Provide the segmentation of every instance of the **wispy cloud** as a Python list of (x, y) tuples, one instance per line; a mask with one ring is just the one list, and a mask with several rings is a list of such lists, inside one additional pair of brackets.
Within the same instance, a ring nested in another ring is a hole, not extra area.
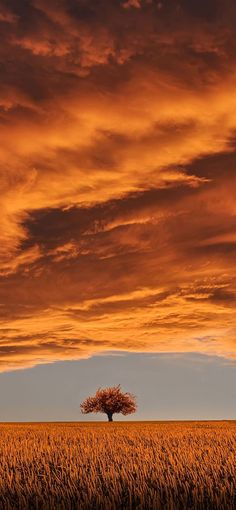
[(75, 2), (35, 0), (23, 4), (13, 0), (0, 3), (1, 44), (0, 125), (0, 182), (1, 186), (0, 259), (0, 362), (3, 370), (63, 359), (73, 359), (105, 351), (196, 352), (234, 357), (236, 352), (235, 341), (235, 252), (236, 182), (235, 171), (236, 87), (234, 27), (236, 11), (234, 2), (186, 2), (122, 1)]

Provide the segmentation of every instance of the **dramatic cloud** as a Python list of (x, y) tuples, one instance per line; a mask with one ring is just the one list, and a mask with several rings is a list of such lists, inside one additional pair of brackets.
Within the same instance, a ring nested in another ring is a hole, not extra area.
[(106, 351), (198, 352), (235, 358), (236, 248), (236, 152), (235, 145), (236, 111), (235, 33), (236, 9), (233, 1), (141, 0), (118, 1), (98, 0), (24, 0), (0, 1), (1, 44), (0, 49), (1, 80), (0, 89), (0, 190), (0, 369), (5, 370), (58, 360), (79, 358)]

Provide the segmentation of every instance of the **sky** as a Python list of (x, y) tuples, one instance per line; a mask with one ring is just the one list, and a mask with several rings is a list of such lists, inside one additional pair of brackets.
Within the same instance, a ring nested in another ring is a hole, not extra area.
[(142, 354), (128, 353), (124, 352), (93, 356), (86, 360), (60, 362), (52, 364), (39, 365), (31, 369), (0, 373), (0, 420), (5, 422), (12, 421), (83, 421), (107, 421), (107, 416), (103, 414), (82, 415), (80, 411), (80, 404), (89, 394), (93, 395), (98, 387), (105, 387), (121, 383), (122, 390), (128, 390), (136, 395), (138, 407), (136, 413), (128, 416), (114, 415), (114, 421), (155, 420), (226, 420), (236, 419), (235, 412), (236, 389), (235, 380), (235, 365), (231, 362), (220, 357), (208, 356), (197, 354)]
[[(95, 365), (114, 352), (129, 374), (129, 367), (138, 356), (138, 372), (144, 372), (150, 355), (159, 355), (157, 367), (168, 358), (178, 373), (180, 360), (202, 360), (205, 369), (213, 363), (217, 372), (218, 362), (228, 367), (230, 380), (236, 355), (236, 257), (236, 141), (236, 100), (235, 37), (236, 7), (233, 0), (51, 0), (0, 0), (0, 274), (0, 370), (3, 380), (15, 385), (17, 394), (18, 377), (36, 381), (40, 370), (57, 378), (59, 369), (70, 371), (71, 367), (93, 367), (93, 384), (97, 385)], [(194, 384), (191, 373), (186, 371), (186, 384)]]

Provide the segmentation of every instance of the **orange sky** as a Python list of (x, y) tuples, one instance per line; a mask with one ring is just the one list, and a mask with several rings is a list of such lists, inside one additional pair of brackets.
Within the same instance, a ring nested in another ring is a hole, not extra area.
[(0, 370), (7, 370), (67, 359), (77, 359), (105, 351), (196, 352), (233, 358), (236, 354), (235, 330), (236, 270), (236, 154), (234, 137), (236, 126), (236, 103), (235, 34), (236, 8), (233, 0), (162, 0), (49, 0), (0, 0), (0, 58), (1, 70), (0, 93), (0, 213)]

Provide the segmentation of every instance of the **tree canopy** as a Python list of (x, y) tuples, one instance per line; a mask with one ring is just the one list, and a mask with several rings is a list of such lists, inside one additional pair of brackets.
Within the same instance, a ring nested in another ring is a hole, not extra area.
[(83, 401), (80, 406), (82, 414), (95, 413), (104, 413), (108, 416), (108, 421), (113, 421), (113, 414), (117, 413), (121, 413), (122, 415), (126, 415), (134, 413), (137, 409), (136, 398), (135, 396), (128, 392), (122, 392), (120, 385), (112, 387), (104, 388), (105, 389), (99, 388), (94, 396), (90, 396)]

